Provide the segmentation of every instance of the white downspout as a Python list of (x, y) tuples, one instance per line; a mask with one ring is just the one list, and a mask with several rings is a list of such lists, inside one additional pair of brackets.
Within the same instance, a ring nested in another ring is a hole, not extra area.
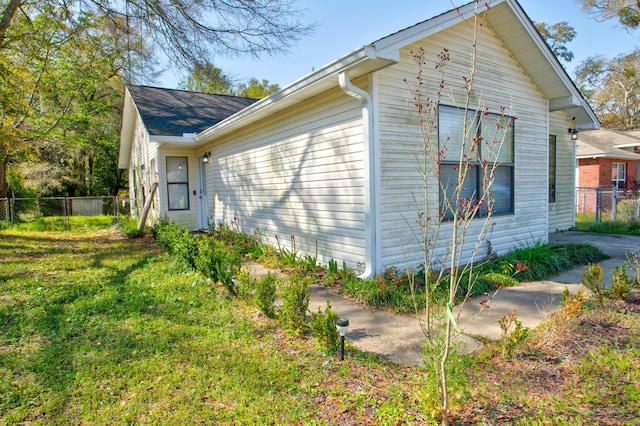
[(375, 161), (373, 145), (374, 129), (373, 110), (373, 101), (371, 95), (367, 92), (357, 87), (352, 84), (347, 73), (343, 71), (339, 75), (339, 83), (341, 88), (346, 94), (355, 98), (361, 102), (362, 106), (363, 136), (363, 166), (365, 171), (364, 176), (364, 201), (365, 223), (365, 269), (359, 278), (364, 279), (370, 279), (376, 274), (376, 222), (375, 177)]

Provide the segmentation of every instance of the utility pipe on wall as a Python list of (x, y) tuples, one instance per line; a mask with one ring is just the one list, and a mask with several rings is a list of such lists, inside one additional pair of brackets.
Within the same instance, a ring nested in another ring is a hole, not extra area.
[(365, 269), (360, 278), (365, 279), (370, 279), (376, 274), (376, 218), (375, 181), (375, 156), (373, 146), (374, 127), (373, 112), (373, 101), (371, 95), (367, 92), (357, 87), (352, 84), (347, 73), (343, 71), (339, 75), (339, 83), (342, 90), (348, 95), (353, 97), (361, 102), (362, 106), (363, 138), (364, 170), (364, 201), (365, 223)]

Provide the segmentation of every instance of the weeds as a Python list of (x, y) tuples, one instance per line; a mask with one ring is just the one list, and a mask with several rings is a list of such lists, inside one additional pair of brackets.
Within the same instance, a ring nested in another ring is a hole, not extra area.
[(329, 260), (328, 265), (328, 272), (331, 277), (337, 277), (338, 275), (338, 264), (336, 260), (332, 258), (332, 259)]
[(515, 348), (523, 343), (529, 333), (529, 329), (527, 327), (523, 327), (522, 322), (516, 318), (516, 310), (514, 310), (509, 314), (504, 316), (498, 321), (502, 332), (500, 340), (501, 353), (503, 358), (507, 359), (512, 357)]

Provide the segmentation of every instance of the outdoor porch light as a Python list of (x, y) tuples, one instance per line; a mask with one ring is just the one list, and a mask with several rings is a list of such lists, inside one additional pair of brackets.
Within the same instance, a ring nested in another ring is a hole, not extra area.
[(344, 340), (349, 324), (348, 318), (339, 318), (336, 322), (336, 327), (338, 332), (340, 336), (340, 351), (339, 360), (342, 361), (344, 360)]
[(575, 116), (570, 119), (573, 121), (573, 128), (568, 128), (568, 132), (571, 136), (571, 139), (574, 141), (578, 139), (578, 132), (575, 122), (576, 118)]
[(208, 163), (209, 161), (210, 156), (210, 152), (207, 152), (203, 154), (203, 163)]

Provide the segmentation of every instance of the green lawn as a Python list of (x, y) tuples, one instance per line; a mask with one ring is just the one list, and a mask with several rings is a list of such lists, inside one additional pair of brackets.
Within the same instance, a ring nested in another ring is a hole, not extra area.
[[(163, 253), (151, 238), (126, 239), (115, 229), (84, 228), (80, 231), (50, 232), (10, 227), (0, 232), (0, 424), (180, 424), (301, 424), (308, 425), (361, 424), (429, 424), (438, 414), (433, 382), (422, 368), (401, 368), (349, 348), (345, 362), (337, 362), (335, 354), (322, 351), (309, 336), (295, 337), (283, 331), (276, 320), (267, 319), (250, 303), (229, 295), (225, 289), (178, 265), (173, 257)], [(500, 357), (499, 345), (489, 345), (479, 355), (452, 359), (451, 382), (452, 412), (460, 424), (635, 424), (640, 407), (640, 295), (636, 290), (629, 300), (606, 302), (603, 307), (589, 300), (576, 312), (555, 317), (533, 332), (508, 360)]]
[(363, 356), (340, 365), (333, 355), (317, 350), (310, 339), (289, 337), (252, 307), (234, 299), (196, 273), (185, 271), (157, 249), (155, 242), (147, 238), (128, 240), (111, 230), (76, 233), (17, 231), (11, 228), (0, 232), (0, 424), (191, 424), (195, 423), (242, 424), (331, 424), (335, 413), (354, 422), (390, 417), (386, 406), (407, 407), (390, 418), (414, 422), (421, 413), (415, 390), (423, 379), (422, 371), (409, 372)]

